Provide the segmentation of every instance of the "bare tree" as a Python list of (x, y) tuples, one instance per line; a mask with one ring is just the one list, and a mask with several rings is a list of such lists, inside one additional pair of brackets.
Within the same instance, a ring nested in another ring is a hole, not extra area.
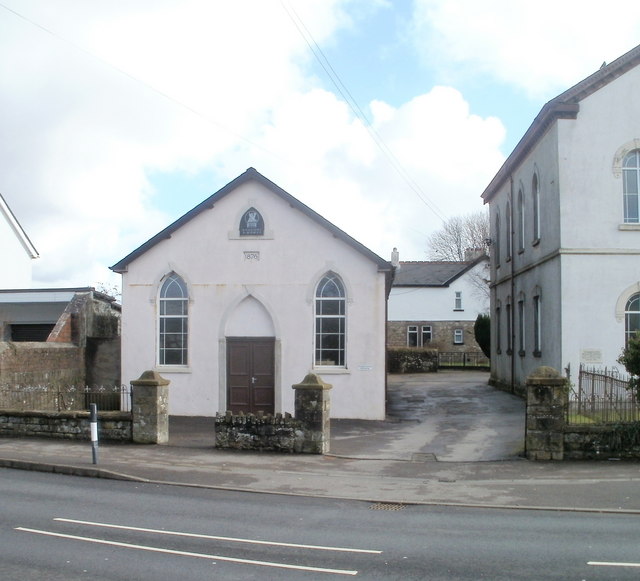
[(435, 232), (427, 239), (428, 252), (430, 260), (448, 260), (459, 262), (465, 260), (467, 250), (484, 250), (487, 238), (489, 238), (489, 213), (484, 210), (463, 216), (456, 216), (448, 220), (443, 224), (441, 229)]
[[(463, 216), (454, 217), (446, 221), (441, 229), (433, 233), (428, 239), (428, 253), (431, 260), (460, 262), (474, 259), (487, 253), (486, 242), (490, 235), (490, 224), (488, 211), (482, 210)], [(473, 293), (488, 306), (489, 300), (489, 286), (490, 280), (489, 265), (486, 261), (479, 270), (475, 270), (469, 274), (469, 281), (474, 288)]]

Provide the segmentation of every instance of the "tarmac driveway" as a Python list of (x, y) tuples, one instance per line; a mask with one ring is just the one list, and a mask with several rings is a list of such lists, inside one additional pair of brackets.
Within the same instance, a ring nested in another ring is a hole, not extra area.
[(516, 458), (524, 450), (525, 414), (525, 402), (518, 397), (497, 390), (487, 384), (489, 373), (478, 371), (440, 371), (436, 373), (390, 375), (388, 381), (387, 421), (331, 420), (331, 454), (357, 458), (392, 459), (419, 462), (432, 460), (458, 462), (507, 460)]

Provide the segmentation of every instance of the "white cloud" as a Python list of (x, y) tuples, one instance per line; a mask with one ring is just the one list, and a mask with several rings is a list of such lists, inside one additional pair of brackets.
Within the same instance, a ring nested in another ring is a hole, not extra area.
[[(108, 267), (177, 217), (168, 214), (148, 178), (151, 173), (214, 171), (220, 181), (212, 185), (206, 196), (251, 165), (385, 258), (393, 246), (399, 246), (405, 259), (424, 257), (426, 236), (441, 223), (393, 168), (347, 105), (325, 90), (308, 70), (309, 49), (279, 2), (259, 0), (217, 3), (194, 0), (93, 3), (6, 0), (13, 8), (54, 35), (0, 7), (0, 133), (6, 138), (0, 141), (0, 189), (42, 255), (35, 268), (36, 286), (85, 285), (111, 281)], [(448, 217), (480, 207), (479, 194), (502, 160), (498, 149), (505, 133), (500, 120), (475, 116), (461, 93), (442, 86), (425, 92), (397, 108), (377, 100), (371, 103), (373, 127), (424, 194)], [(302, 0), (286, 2), (312, 28), (315, 41), (329, 44), (342, 27), (357, 26), (357, 14), (385, 4), (354, 0)]]
[(496, 80), (522, 89), (534, 98), (550, 98), (597, 70), (604, 61), (611, 61), (635, 46), (640, 36), (640, 13), (635, 0), (612, 0), (606, 4), (576, 0), (484, 0), (416, 0), (413, 37), (426, 65), (438, 68), (449, 80), (465, 75), (490, 76)]

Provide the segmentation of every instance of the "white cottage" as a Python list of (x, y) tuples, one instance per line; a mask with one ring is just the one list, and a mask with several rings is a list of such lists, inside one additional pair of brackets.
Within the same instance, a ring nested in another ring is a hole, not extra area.
[(494, 382), (518, 391), (532, 370), (543, 364), (575, 374), (579, 364), (614, 367), (627, 337), (640, 328), (640, 113), (638, 98), (640, 87), (640, 45), (547, 103), (481, 196), (490, 206), (492, 249), (492, 377)]
[(2, 268), (0, 268), (0, 289), (21, 288), (27, 288), (31, 286), (32, 278), (32, 261), (39, 256), (37, 251), (15, 216), (2, 196), (0, 194), (0, 248), (2, 248)]
[(294, 406), (293, 384), (299, 383), (311, 369), (333, 386), (331, 416), (337, 418), (383, 419), (385, 415), (385, 327), (386, 305), (393, 269), (388, 263), (256, 171), (252, 167), (111, 268), (122, 275), (122, 380), (136, 379), (145, 369), (154, 369), (171, 381), (169, 410), (172, 415), (211, 416), (219, 412), (293, 412)]
[(471, 260), (455, 262), (431, 261), (398, 261), (389, 300), (388, 315), (388, 346), (393, 347), (431, 347), (443, 352), (480, 354), (480, 348), (475, 339), (474, 325), (479, 313), (488, 313), (488, 257), (482, 253)]

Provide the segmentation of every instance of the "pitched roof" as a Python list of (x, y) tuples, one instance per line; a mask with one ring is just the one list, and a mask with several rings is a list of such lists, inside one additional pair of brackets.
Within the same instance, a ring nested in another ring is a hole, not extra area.
[(580, 108), (579, 102), (640, 64), (640, 44), (628, 52), (609, 64), (602, 67), (597, 71), (545, 104), (512, 152), (481, 195), (487, 204), (508, 179), (513, 170), (518, 166), (552, 123), (559, 119), (576, 119)]
[(378, 265), (378, 270), (391, 272), (393, 268), (390, 263), (379, 256), (291, 195), (251, 167), (243, 173), (157, 234), (110, 268), (115, 272), (123, 273), (127, 271), (128, 265), (154, 246), (166, 239), (170, 238), (174, 232), (203, 212), (214, 208), (214, 204), (243, 184), (252, 181), (256, 181), (284, 200), (292, 207), (300, 211), (321, 226), (328, 230), (332, 235), (341, 240)]
[(393, 287), (447, 287), (454, 281), (479, 263), (487, 259), (486, 255), (471, 261), (460, 262), (424, 261), (400, 262), (400, 266), (396, 271), (393, 283)]
[(38, 258), (39, 254), (15, 216), (1, 194), (0, 195), (0, 214), (4, 215), (11, 228), (12, 228), (29, 257), (33, 259)]

